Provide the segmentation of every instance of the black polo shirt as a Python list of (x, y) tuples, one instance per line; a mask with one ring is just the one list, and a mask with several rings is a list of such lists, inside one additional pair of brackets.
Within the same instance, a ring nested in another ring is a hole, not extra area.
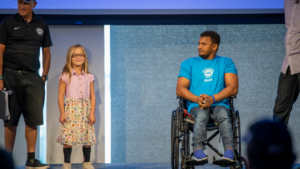
[(11, 16), (6, 17), (2, 22), (0, 26), (0, 44), (6, 45), (5, 50), (3, 56), (3, 68), (8, 68), (18, 70), (30, 71), (34, 72), (39, 70), (40, 66), (39, 56), (40, 54), (40, 47), (44, 47), (43, 48), (52, 46), (52, 44), (48, 25), (45, 20), (37, 16), (33, 13), (32, 19), (29, 23), (23, 19), (23, 17), (18, 13)]

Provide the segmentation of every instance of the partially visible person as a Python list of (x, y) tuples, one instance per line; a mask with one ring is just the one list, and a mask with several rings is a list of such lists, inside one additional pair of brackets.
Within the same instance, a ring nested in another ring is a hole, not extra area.
[[(63, 145), (64, 158), (64, 162), (62, 169), (71, 169), (71, 164), (70, 157), (71, 159), (72, 146), (82, 146), (83, 154), (83, 169), (95, 169), (90, 161), (91, 145), (97, 144), (96, 143), (94, 124), (96, 122), (95, 113), (95, 105), (96, 101), (94, 89), (94, 75), (88, 71), (88, 57), (83, 46), (79, 45), (72, 45), (67, 52), (66, 62), (59, 80), (59, 86), (58, 103), (60, 111), (60, 116), (59, 120), (62, 125), (61, 125), (58, 137), (56, 141)], [(65, 95), (66, 97), (64, 102)]]
[[(27, 160), (25, 165), (25, 169), (42, 169), (49, 168), (49, 166), (41, 163), (35, 157), (35, 150), (38, 130), (37, 126), (43, 125), (43, 111), (45, 92), (45, 81), (47, 80), (50, 67), (50, 61), (51, 57), (50, 48), (52, 44), (48, 25), (45, 20), (40, 17), (35, 15), (33, 11), (37, 4), (36, 0), (17, 0), (16, 4), (18, 7), (18, 13), (7, 17), (3, 20), (0, 26), (0, 92), (4, 87), (8, 90), (12, 90), (14, 94), (9, 98), (10, 120), (4, 120), (5, 132), (4, 130), (5, 150), (12, 155), (15, 141), (17, 128), (20, 117), (23, 115), (26, 126), (25, 127), (25, 135), (27, 146)], [(41, 77), (38, 72), (40, 68), (40, 50), (42, 47), (43, 59), (43, 72)]]
[(0, 165), (1, 163), (0, 168), (3, 169), (1, 168), (6, 169), (14, 169), (14, 166), (13, 161), (10, 154), (5, 151), (2, 149), (0, 149)]
[(281, 73), (279, 79), (277, 95), (273, 112), (274, 119), (278, 119), (288, 123), (290, 115), (293, 105), (297, 99), (299, 94), (300, 88), (300, 16), (300, 5), (299, 0), (284, 0), (285, 18), (285, 22), (287, 30), (285, 40), (286, 54), (282, 64)]
[(245, 137), (246, 142), (248, 143), (247, 148), (247, 154), (249, 162), (249, 168), (252, 169), (292, 169), (294, 163), (297, 156), (293, 152), (292, 138), (285, 123), (279, 121), (263, 120), (254, 124), (250, 127), (249, 132)]

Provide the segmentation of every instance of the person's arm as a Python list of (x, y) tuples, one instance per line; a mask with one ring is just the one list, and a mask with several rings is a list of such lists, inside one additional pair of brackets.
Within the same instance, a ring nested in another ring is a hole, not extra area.
[(201, 108), (203, 108), (204, 104), (203, 103), (203, 99), (205, 98), (198, 96), (194, 95), (193, 93), (189, 91), (190, 80), (186, 79), (188, 78), (183, 77), (179, 77), (177, 82), (176, 93), (179, 96), (183, 97), (183, 98), (192, 102), (198, 103)]
[(218, 102), (230, 97), (238, 94), (238, 76), (236, 74), (232, 73), (226, 73), (224, 79), (225, 77), (225, 82), (226, 86), (222, 91), (212, 96), (210, 96), (203, 94), (202, 96), (207, 99), (205, 103), (205, 106), (208, 107), (213, 104), (214, 100), (213, 101), (213, 97), (215, 98), (215, 102)]
[[(3, 76), (3, 55), (7, 44), (5, 43), (7, 43), (8, 33), (8, 29), (7, 20), (5, 19), (1, 22), (0, 27), (0, 76)], [(0, 80), (0, 90), (1, 92), (4, 87), (4, 83), (3, 80)]]
[(96, 121), (95, 115), (95, 111), (96, 101), (94, 89), (94, 84), (93, 80), (90, 84), (90, 96), (91, 106), (91, 110), (89, 120), (89, 126), (93, 125)]
[[(50, 47), (47, 47), (43, 48), (43, 74), (41, 75), (48, 75), (50, 67), (51, 58)], [(46, 81), (45, 77), (44, 79), (43, 77), (44, 81)]]
[[(0, 76), (3, 76), (3, 55), (6, 45), (0, 44)], [(0, 90), (1, 92), (4, 87), (4, 83), (3, 80), (0, 80)]]
[(58, 104), (60, 112), (60, 116), (59, 121), (63, 124), (68, 122), (65, 114), (64, 105), (64, 99), (65, 95), (66, 85), (64, 81), (60, 79), (59, 82), (58, 98)]

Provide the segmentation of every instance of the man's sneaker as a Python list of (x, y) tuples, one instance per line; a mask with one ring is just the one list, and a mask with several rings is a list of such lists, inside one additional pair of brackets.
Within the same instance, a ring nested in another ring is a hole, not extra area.
[(202, 149), (199, 149), (195, 151), (194, 156), (196, 161), (200, 161), (207, 160), (207, 156), (205, 154)]
[(50, 167), (51, 166), (40, 163), (40, 161), (36, 159), (32, 158), (34, 159), (28, 160), (27, 161), (25, 167), (25, 169), (46, 169)]
[(229, 161), (233, 162), (234, 160), (234, 153), (231, 149), (227, 149), (225, 152), (223, 157), (222, 158)]
[(83, 169), (94, 169), (94, 167), (91, 162), (83, 162)]
[(71, 169), (71, 163), (65, 163), (65, 161), (62, 167), (62, 169)]

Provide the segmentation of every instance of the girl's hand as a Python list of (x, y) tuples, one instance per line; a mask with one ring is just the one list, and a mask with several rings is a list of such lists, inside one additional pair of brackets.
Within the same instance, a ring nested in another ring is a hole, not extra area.
[(65, 115), (66, 114), (61, 114), (59, 120), (61, 124), (67, 123), (68, 121)]
[(93, 125), (94, 123), (95, 125), (96, 120), (95, 115), (90, 115), (89, 120), (89, 126)]

